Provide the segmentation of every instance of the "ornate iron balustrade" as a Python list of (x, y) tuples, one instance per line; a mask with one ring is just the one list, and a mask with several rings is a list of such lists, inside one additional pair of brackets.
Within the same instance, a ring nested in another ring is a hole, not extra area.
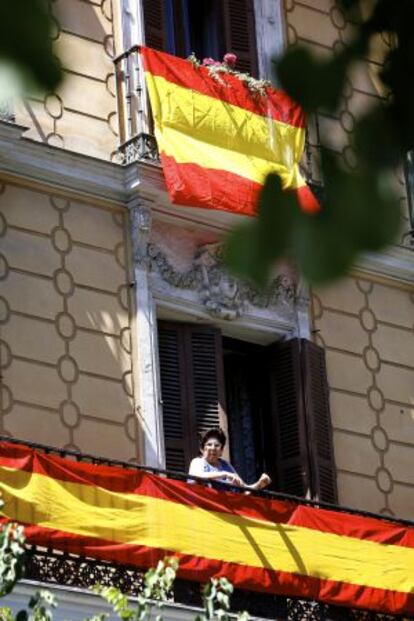
[[(45, 548), (27, 545), (26, 577), (46, 584), (88, 588), (98, 583), (117, 587), (124, 593), (135, 596), (142, 591), (144, 570), (132, 566), (122, 565)], [(375, 613), (363, 610), (326, 605), (317, 601), (265, 594), (244, 590), (236, 589), (232, 598), (232, 607), (233, 611), (248, 610), (251, 615), (283, 621), (414, 621), (414, 617), (404, 617)], [(168, 478), (187, 481), (191, 478), (204, 485), (214, 485), (214, 483), (192, 477), (187, 474), (168, 471), (131, 463), (30, 442), (24, 442), (10, 437), (0, 436), (1, 441), (29, 446), (39, 451), (85, 462), (109, 465), (150, 472)], [(380, 519), (402, 525), (414, 526), (414, 522), (321, 502), (312, 501), (281, 493), (265, 491), (257, 491), (250, 494), (277, 499), (292, 500), (298, 503)], [(201, 591), (198, 583), (177, 579), (169, 601), (194, 606), (201, 606)]]
[[(154, 163), (159, 163), (159, 155), (156, 141), (152, 131), (152, 119), (144, 81), (141, 59), (139, 53), (139, 46), (134, 46), (114, 59), (116, 80), (116, 86), (120, 133), (120, 149), (125, 165), (137, 161), (148, 161)], [(304, 174), (308, 183), (312, 188), (319, 199), (322, 197), (323, 187), (319, 172), (319, 149), (320, 149), (318, 120), (316, 119), (312, 126), (312, 132), (309, 132), (306, 141), (306, 147), (302, 165)], [(313, 138), (309, 138), (311, 133)]]
[(149, 161), (159, 165), (159, 156), (157, 144), (152, 131), (152, 120), (145, 88), (141, 61), (139, 53), (139, 46), (134, 46), (114, 59), (116, 82), (117, 103), (119, 119), (120, 141), (119, 151), (122, 155), (124, 164), (128, 164), (137, 161)]
[[(117, 103), (119, 119), (120, 142), (119, 149), (124, 164), (142, 161), (160, 165), (157, 143), (153, 133), (153, 123), (143, 75), (142, 65), (139, 53), (139, 46), (135, 45), (114, 59), (115, 68)], [(302, 172), (308, 184), (320, 202), (324, 201), (324, 185), (320, 166), (321, 144), (318, 114), (310, 122), (306, 138), (305, 151), (301, 166)], [(411, 151), (405, 160), (404, 170), (407, 183), (407, 191), (408, 209), (410, 221), (409, 230), (403, 233), (401, 240), (398, 245), (414, 250), (414, 156)]]
[[(80, 588), (90, 588), (96, 584), (116, 587), (128, 595), (136, 596), (142, 592), (144, 572), (134, 567), (120, 566), (91, 559), (30, 547), (27, 552), (26, 569), (26, 578), (44, 583), (46, 585), (61, 585)], [(400, 617), (375, 613), (367, 611), (325, 605), (315, 601), (256, 593), (235, 589), (231, 603), (232, 611), (247, 610), (252, 616), (285, 621), (410, 621), (407, 617)], [(170, 595), (169, 601), (190, 606), (202, 606), (200, 584), (176, 579), (173, 591)]]

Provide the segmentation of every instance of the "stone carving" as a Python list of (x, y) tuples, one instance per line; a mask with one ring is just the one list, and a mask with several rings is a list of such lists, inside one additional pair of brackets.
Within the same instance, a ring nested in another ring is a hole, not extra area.
[(135, 263), (141, 266), (149, 263), (148, 250), (148, 241), (151, 228), (151, 214), (150, 209), (137, 202), (131, 206), (129, 210), (130, 214), (131, 233), (133, 252), (133, 259)]
[(233, 320), (244, 315), (249, 305), (262, 309), (277, 308), (289, 313), (293, 312), (295, 300), (295, 287), (293, 282), (287, 275), (283, 274), (274, 279), (266, 291), (260, 291), (234, 277), (226, 271), (223, 265), (223, 249), (219, 243), (202, 245), (197, 249), (191, 268), (185, 271), (179, 271), (172, 265), (161, 250), (154, 244), (148, 244), (148, 256), (151, 267), (159, 273), (163, 281), (176, 288), (197, 291), (200, 301), (211, 316), (227, 320)]
[(197, 270), (192, 266), (189, 270), (182, 272), (179, 271), (174, 268), (159, 248), (154, 244), (148, 244), (148, 254), (150, 261), (152, 267), (157, 269), (158, 272), (165, 282), (177, 288), (195, 290), (199, 288), (199, 275)]
[(218, 318), (230, 320), (235, 319), (243, 314), (245, 303), (245, 298), (241, 283), (223, 268), (222, 252), (222, 247), (218, 244), (206, 244), (197, 250), (194, 261), (194, 269), (198, 269), (200, 276), (200, 284), (199, 293), (200, 299), (209, 314)]

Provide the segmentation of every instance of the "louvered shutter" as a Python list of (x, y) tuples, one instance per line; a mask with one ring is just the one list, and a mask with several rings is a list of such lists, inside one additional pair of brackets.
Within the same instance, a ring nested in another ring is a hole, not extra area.
[(164, 0), (143, 0), (144, 27), (145, 29), (145, 43), (147, 46), (161, 51), (166, 50), (166, 30), (164, 4)]
[(256, 77), (257, 77), (257, 53), (255, 33), (255, 20), (252, 0), (222, 0), (223, 8), (224, 40), (225, 52), (231, 52), (236, 54), (238, 58), (236, 69), (242, 72), (247, 72)]
[(187, 470), (191, 459), (198, 455), (200, 437), (208, 428), (220, 426), (226, 430), (226, 422), (224, 404), (224, 383), (220, 331), (210, 327), (159, 321), (158, 328), (160, 371), (163, 407), (163, 419), (167, 469), (183, 472)]
[(302, 339), (301, 345), (304, 394), (308, 433), (311, 450), (310, 456), (311, 460), (311, 473), (313, 497), (319, 500), (336, 503), (337, 499), (336, 476), (334, 457), (331, 421), (329, 403), (329, 390), (327, 380), (325, 354), (323, 348), (309, 341)]
[(191, 372), (189, 386), (189, 397), (194, 415), (197, 434), (199, 439), (209, 428), (220, 426), (226, 431), (226, 423), (224, 403), (224, 377), (221, 338), (220, 332), (216, 329), (209, 327), (190, 326), (186, 328), (187, 336), (188, 357), (191, 362), (190, 366)]
[(179, 326), (165, 322), (160, 322), (158, 326), (158, 337), (160, 372), (163, 407), (163, 425), (166, 456), (166, 469), (184, 472), (194, 449), (192, 440), (194, 433), (189, 416), (185, 382), (186, 374), (186, 361), (183, 338)]
[(273, 345), (268, 348), (269, 360), (268, 364), (269, 376), (271, 420), (271, 431), (273, 443), (273, 462), (276, 466), (276, 471), (271, 473), (280, 491), (303, 497), (310, 495), (310, 481), (308, 448), (301, 375), (301, 362), (300, 343), (299, 339), (294, 339), (282, 343)]

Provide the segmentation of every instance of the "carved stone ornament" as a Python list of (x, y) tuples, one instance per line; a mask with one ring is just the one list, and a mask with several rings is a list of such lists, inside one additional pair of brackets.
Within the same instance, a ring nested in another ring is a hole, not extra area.
[(142, 205), (138, 204), (132, 206), (129, 211), (130, 215), (131, 236), (133, 249), (133, 259), (136, 264), (141, 265), (149, 263), (148, 250), (148, 243), (151, 227), (151, 214), (150, 209)]
[(154, 244), (148, 244), (148, 255), (151, 267), (159, 273), (163, 281), (176, 288), (197, 291), (199, 299), (208, 313), (212, 316), (220, 319), (233, 320), (243, 315), (250, 306), (263, 309), (277, 308), (286, 312), (293, 312), (295, 297), (295, 287), (293, 281), (287, 276), (283, 274), (274, 279), (267, 290), (263, 292), (257, 290), (247, 284), (240, 281), (227, 272), (223, 265), (223, 250), (220, 244), (215, 243), (201, 246), (196, 251), (191, 268), (186, 271), (179, 271), (172, 265), (160, 249)]

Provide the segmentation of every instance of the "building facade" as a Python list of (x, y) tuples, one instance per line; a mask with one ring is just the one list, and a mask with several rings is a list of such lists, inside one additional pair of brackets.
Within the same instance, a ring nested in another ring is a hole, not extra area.
[[(289, 45), (304, 44), (322, 58), (343, 47), (354, 26), (330, 0), (203, 0), (195, 13), (191, 2), (143, 0), (56, 0), (50, 3), (56, 48), (66, 76), (58, 92), (15, 103), (11, 116), (0, 123), (0, 232), (1, 436), (182, 472), (197, 452), (197, 437), (203, 429), (219, 423), (229, 431), (229, 456), (243, 475), (252, 479), (264, 467), (272, 473), (277, 489), (400, 518), (414, 519), (412, 502), (414, 442), (414, 252), (404, 171), (395, 171), (405, 222), (399, 241), (379, 255), (363, 257), (344, 280), (328, 288), (310, 291), (289, 264), (279, 266), (266, 296), (230, 276), (223, 267), (221, 245), (225, 235), (241, 216), (170, 204), (158, 160), (139, 57), (133, 47), (142, 43), (177, 54), (220, 57), (229, 50), (238, 54), (241, 69), (264, 78), (271, 75), (271, 57)], [(350, 137), (356, 117), (381, 96), (376, 77), (381, 60), (376, 48), (353, 72), (339, 117), (322, 116), (310, 127), (306, 163), (308, 177), (317, 184), (318, 126), (329, 130), (331, 145), (349, 167), (354, 166)]]

